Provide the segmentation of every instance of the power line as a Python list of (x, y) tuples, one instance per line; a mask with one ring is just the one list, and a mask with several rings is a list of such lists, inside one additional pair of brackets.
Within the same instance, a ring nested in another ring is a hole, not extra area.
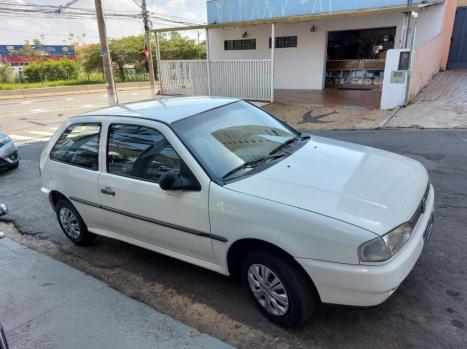
[[(91, 18), (95, 18), (94, 10), (90, 9), (71, 7), (77, 0), (75, 1), (71, 1), (64, 5), (46, 5), (30, 3), (18, 4), (14, 4), (3, 1), (0, 1), (0, 15), (14, 14), (17, 15), (23, 15), (27, 14), (36, 18), (52, 18), (63, 17), (71, 19)], [(184, 25), (189, 25), (200, 24), (186, 18), (175, 16), (165, 15), (151, 11), (149, 14), (152, 19), (159, 21), (161, 23), (170, 23)], [(141, 12), (117, 11), (106, 11), (106, 17), (113, 19), (121, 18), (128, 19), (141, 19), (142, 15)], [(137, 5), (139, 6), (136, 1), (132, 1)]]

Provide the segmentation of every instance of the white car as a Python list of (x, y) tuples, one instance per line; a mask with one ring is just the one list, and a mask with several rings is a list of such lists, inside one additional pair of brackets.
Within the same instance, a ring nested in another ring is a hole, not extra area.
[(42, 190), (50, 199), (64, 233), (77, 245), (88, 245), (98, 235), (114, 238), (176, 258), (226, 275), (241, 274), (258, 306), (270, 319), (284, 326), (297, 326), (309, 319), (317, 302), (357, 306), (372, 306), (382, 303), (391, 295), (414, 267), (432, 231), (433, 223), (434, 192), (426, 170), (419, 162), (396, 154), (363, 146), (302, 134), (258, 108), (242, 100), (200, 97), (141, 102), (107, 108), (71, 118), (59, 128), (41, 156)]

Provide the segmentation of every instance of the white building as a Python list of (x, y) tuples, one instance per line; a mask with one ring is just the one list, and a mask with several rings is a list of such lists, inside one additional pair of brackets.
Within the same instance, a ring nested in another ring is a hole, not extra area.
[[(388, 0), (212, 0), (207, 3), (208, 25), (198, 27), (189, 27), (184, 29), (206, 29), (208, 36), (208, 61), (160, 61), (162, 90), (168, 94), (206, 94), (269, 100), (301, 100), (305, 103), (318, 100), (349, 100), (388, 109), (404, 104), (408, 96), (415, 96), (437, 71), (446, 67), (456, 1)], [(170, 31), (175, 28), (166, 28), (155, 32)]]

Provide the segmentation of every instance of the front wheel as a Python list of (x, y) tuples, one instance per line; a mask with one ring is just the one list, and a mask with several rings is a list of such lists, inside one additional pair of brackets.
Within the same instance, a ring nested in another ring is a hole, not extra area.
[(250, 292), (260, 310), (270, 319), (274, 322), (282, 326), (289, 327), (300, 326), (310, 319), (315, 306), (315, 302), (313, 290), (311, 282), (303, 271), (289, 259), (272, 251), (253, 251), (247, 254), (243, 262), (243, 275)]
[(56, 206), (56, 212), (59, 223), (62, 229), (65, 234), (71, 241), (77, 245), (84, 246), (91, 245), (94, 241), (96, 236), (88, 231), (86, 226), (84, 222), (78, 212), (75, 208), (69, 201), (65, 200), (60, 200)]

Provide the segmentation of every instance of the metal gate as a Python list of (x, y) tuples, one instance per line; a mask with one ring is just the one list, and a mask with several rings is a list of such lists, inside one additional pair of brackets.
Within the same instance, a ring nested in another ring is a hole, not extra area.
[(272, 99), (271, 86), (271, 71), (272, 67), (271, 60), (266, 59), (262, 60), (213, 60), (208, 63), (206, 60), (188, 61), (160, 61), (160, 69), (161, 93), (167, 95), (182, 95), (189, 96), (206, 95), (231, 97), (262, 101), (268, 101)]
[(467, 7), (458, 7), (456, 13), (455, 23), (454, 25), (449, 57), (448, 64), (448, 69), (458, 69), (467, 68)]

